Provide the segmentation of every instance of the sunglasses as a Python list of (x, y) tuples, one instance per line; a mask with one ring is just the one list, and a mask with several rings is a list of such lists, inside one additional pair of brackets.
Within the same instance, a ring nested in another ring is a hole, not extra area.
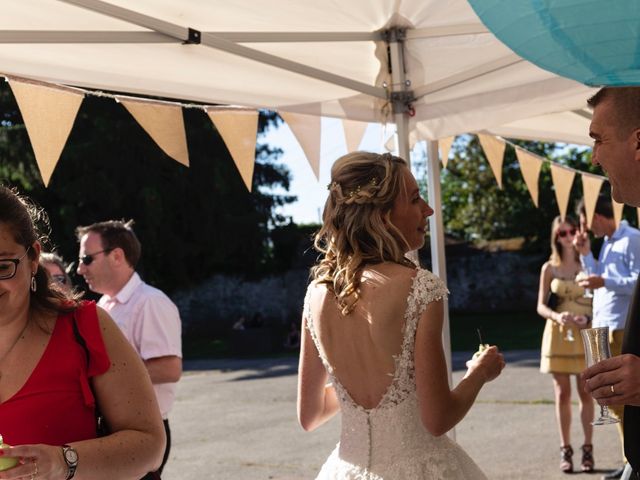
[(57, 283), (62, 284), (66, 284), (66, 276), (61, 274), (53, 274), (55, 275), (51, 275), (52, 280)]
[(561, 238), (563, 238), (567, 236), (568, 235), (573, 236), (576, 234), (577, 230), (576, 228), (572, 228), (568, 230), (561, 229), (557, 231), (557, 236)]
[(105, 249), (101, 251), (96, 252), (79, 257), (79, 261), (86, 266), (88, 266), (92, 264), (95, 258), (94, 257), (99, 254), (111, 252), (113, 249), (111, 248), (109, 249)]

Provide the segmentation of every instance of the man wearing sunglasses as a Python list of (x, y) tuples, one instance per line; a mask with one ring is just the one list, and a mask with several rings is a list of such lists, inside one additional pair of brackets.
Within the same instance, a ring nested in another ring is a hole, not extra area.
[[(580, 219), (581, 230), (574, 239), (574, 245), (580, 254), (581, 262), (585, 271), (590, 276), (578, 282), (581, 286), (593, 292), (593, 327), (609, 327), (609, 342), (612, 356), (621, 355), (625, 323), (635, 284), (640, 272), (640, 231), (632, 227), (623, 219), (617, 228), (611, 200), (608, 195), (600, 195), (597, 200), (590, 230), (596, 238), (605, 238), (596, 261), (591, 251), (590, 241), (586, 230), (587, 218), (584, 201), (580, 202), (577, 209)], [(622, 422), (617, 424), (622, 446), (623, 438), (623, 406), (619, 405), (609, 408)], [(622, 467), (604, 476), (603, 479), (617, 479), (621, 477), (625, 466)]]
[(133, 222), (106, 221), (75, 229), (80, 244), (79, 261), (77, 273), (83, 276), (91, 290), (102, 295), (97, 304), (110, 314), (143, 360), (150, 376), (164, 421), (167, 438), (167, 444), (162, 465), (158, 471), (146, 476), (143, 480), (158, 478), (167, 460), (170, 448), (170, 431), (167, 417), (175, 398), (176, 387), (182, 372), (181, 323), (177, 307), (164, 293), (142, 281), (135, 269), (141, 255), (141, 245), (131, 227)]

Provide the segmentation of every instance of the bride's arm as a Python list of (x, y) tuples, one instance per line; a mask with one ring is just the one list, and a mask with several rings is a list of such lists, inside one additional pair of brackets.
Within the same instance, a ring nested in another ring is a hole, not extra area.
[(328, 375), (321, 360), (317, 349), (306, 326), (306, 319), (303, 318), (303, 324), (301, 329), (302, 337), (299, 365), (298, 381), (297, 411), (299, 423), (305, 431), (311, 431), (323, 424), (339, 411), (339, 402), (334, 387), (328, 383)]
[(465, 376), (453, 390), (449, 388), (447, 367), (442, 342), (443, 312), (443, 304), (441, 300), (429, 304), (422, 315), (418, 325), (415, 341), (415, 357), (416, 385), (422, 423), (429, 432), (436, 436), (444, 434), (456, 425), (466, 414), (473, 404), (483, 385), (497, 376), (504, 366), (504, 360), (495, 347), (491, 347), (476, 361), (472, 365)]

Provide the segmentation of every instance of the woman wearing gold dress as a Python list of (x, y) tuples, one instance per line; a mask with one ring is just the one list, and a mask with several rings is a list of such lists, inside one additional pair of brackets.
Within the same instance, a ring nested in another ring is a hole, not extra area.
[(580, 406), (580, 414), (584, 435), (582, 450), (581, 471), (592, 472), (594, 468), (592, 438), (594, 406), (590, 397), (584, 390), (579, 374), (585, 367), (584, 352), (579, 330), (587, 326), (591, 317), (591, 299), (585, 295), (585, 290), (577, 284), (576, 279), (581, 273), (582, 269), (577, 252), (572, 244), (578, 229), (576, 221), (566, 216), (564, 220), (558, 216), (552, 221), (551, 236), (551, 255), (549, 260), (542, 266), (539, 285), (537, 313), (547, 320), (542, 339), (540, 372), (553, 374), (556, 413), (561, 443), (561, 458), (560, 469), (567, 474), (573, 471), (572, 449), (570, 439), (571, 409), (571, 375), (575, 376)]

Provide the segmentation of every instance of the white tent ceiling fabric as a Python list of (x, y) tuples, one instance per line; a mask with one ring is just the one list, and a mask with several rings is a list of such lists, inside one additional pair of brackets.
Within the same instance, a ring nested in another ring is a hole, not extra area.
[[(466, 0), (362, 0), (313, 2), (294, 0), (183, 0), (109, 0), (4, 0), (0, 17), (0, 71), (5, 74), (94, 89), (216, 104), (232, 104), (369, 121), (394, 123), (389, 104), (385, 108), (384, 89), (390, 85), (385, 42), (372, 40), (374, 33), (395, 25), (407, 28), (405, 56), (408, 86), (418, 97), (413, 103), (416, 113), (410, 126), (418, 126), (418, 139), (433, 139), (496, 127), (528, 118), (583, 108), (592, 89), (543, 70), (519, 58), (485, 29)], [(352, 88), (309, 77), (201, 44), (184, 44), (178, 39), (141, 26), (151, 18), (165, 26), (196, 29), (205, 38), (229, 40), (251, 49), (320, 70), (378, 90), (379, 98)], [(129, 22), (81, 7), (99, 8), (121, 7), (128, 10)], [(67, 39), (57, 43), (52, 35)], [(569, 135), (560, 141), (575, 141)]]

